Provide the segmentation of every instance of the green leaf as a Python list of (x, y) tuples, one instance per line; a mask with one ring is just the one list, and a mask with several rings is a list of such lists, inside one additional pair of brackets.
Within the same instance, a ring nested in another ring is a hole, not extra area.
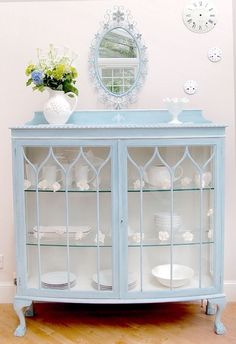
[(61, 84), (57, 86), (57, 90), (62, 91), (63, 89), (63, 85)]
[(44, 90), (44, 85), (40, 85), (37, 87), (40, 92), (43, 92)]
[(26, 87), (27, 86), (31, 85), (32, 81), (33, 81), (31, 77), (26, 83)]

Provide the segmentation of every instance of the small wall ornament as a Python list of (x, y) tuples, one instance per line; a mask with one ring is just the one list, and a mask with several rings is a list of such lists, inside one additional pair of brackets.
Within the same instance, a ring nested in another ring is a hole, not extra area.
[(193, 32), (198, 33), (204, 33), (208, 32), (214, 28), (217, 22), (217, 18), (216, 7), (213, 1), (211, 0), (188, 0), (184, 8), (183, 13), (183, 21), (187, 28)]
[(183, 87), (186, 94), (190, 95), (194, 95), (196, 93), (198, 86), (196, 81), (194, 80), (187, 80), (184, 85), (184, 87)]
[(221, 49), (217, 47), (213, 47), (208, 50), (208, 59), (212, 62), (218, 62), (222, 60), (222, 51)]

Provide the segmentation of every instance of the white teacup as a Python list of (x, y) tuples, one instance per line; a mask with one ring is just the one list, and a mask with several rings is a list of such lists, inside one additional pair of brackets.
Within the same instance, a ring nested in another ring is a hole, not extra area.
[(75, 178), (76, 184), (80, 184), (81, 182), (83, 183), (87, 183), (87, 184), (92, 181), (95, 177), (95, 175), (93, 174), (91, 175), (92, 170), (91, 169), (88, 165), (79, 165), (75, 167)]
[(212, 180), (212, 176), (211, 172), (206, 172), (202, 174), (202, 184), (201, 181), (200, 174), (196, 174), (194, 177), (194, 181), (197, 188), (203, 187), (201, 188), (207, 187), (209, 186)]
[(44, 165), (42, 169), (43, 180), (47, 180), (45, 181), (49, 184), (47, 185), (52, 185), (57, 182), (61, 181), (61, 178), (58, 177), (58, 173), (60, 170), (57, 165)]

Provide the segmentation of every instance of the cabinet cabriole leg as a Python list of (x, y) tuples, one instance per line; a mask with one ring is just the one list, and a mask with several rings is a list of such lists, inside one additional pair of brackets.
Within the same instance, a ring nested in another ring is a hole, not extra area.
[(30, 306), (26, 308), (24, 315), (25, 313), (25, 317), (33, 317), (35, 315), (33, 301)]
[(225, 307), (226, 302), (225, 297), (221, 297), (223, 298), (211, 299), (210, 303), (215, 304), (216, 306), (216, 312), (214, 325), (214, 329), (216, 334), (221, 335), (225, 334), (226, 330), (225, 327), (221, 321), (221, 316), (223, 311)]
[(216, 308), (214, 304), (212, 304), (211, 300), (207, 300), (206, 310), (206, 314), (209, 315), (215, 315), (216, 313)]
[(24, 308), (26, 307), (30, 307), (32, 303), (32, 301), (28, 300), (22, 300), (16, 299), (14, 302), (14, 309), (19, 319), (20, 323), (16, 329), (14, 333), (14, 335), (20, 337), (25, 335), (26, 329), (26, 325), (24, 312)]

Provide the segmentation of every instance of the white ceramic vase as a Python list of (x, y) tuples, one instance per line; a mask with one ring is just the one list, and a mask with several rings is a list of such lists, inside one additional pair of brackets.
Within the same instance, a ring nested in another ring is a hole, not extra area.
[[(49, 98), (44, 107), (44, 115), (49, 124), (65, 124), (68, 120), (70, 116), (73, 112), (77, 104), (78, 96), (72, 92), (65, 93), (62, 91), (58, 91), (49, 89)], [(73, 101), (72, 105), (69, 103)]]

